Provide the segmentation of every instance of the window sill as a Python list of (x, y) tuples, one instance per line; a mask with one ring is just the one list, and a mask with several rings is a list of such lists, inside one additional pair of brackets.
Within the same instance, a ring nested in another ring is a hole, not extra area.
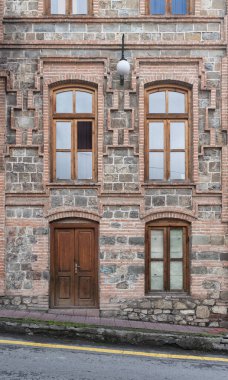
[(74, 188), (83, 187), (90, 187), (97, 188), (101, 186), (101, 184), (97, 182), (84, 181), (80, 182), (76, 182), (72, 181), (68, 182), (61, 181), (57, 181), (55, 182), (51, 182), (46, 184), (46, 186), (50, 188), (63, 187), (69, 187)]
[(84, 18), (82, 19), (86, 18), (90, 18), (94, 16), (91, 14), (70, 14), (66, 15), (62, 14), (46, 14), (42, 17), (46, 18), (50, 18), (71, 19)]
[(149, 293), (145, 294), (145, 298), (155, 299), (158, 298), (189, 298), (191, 297), (189, 293), (185, 292), (159, 292), (155, 293)]
[(142, 186), (147, 187), (189, 187), (191, 188), (197, 185), (192, 182), (186, 181), (148, 181), (143, 183)]

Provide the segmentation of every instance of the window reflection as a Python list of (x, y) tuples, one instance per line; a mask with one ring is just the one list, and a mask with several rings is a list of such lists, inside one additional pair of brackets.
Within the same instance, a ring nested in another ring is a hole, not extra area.
[(66, 12), (66, 0), (51, 0), (51, 14), (65, 14)]
[(71, 90), (70, 92), (66, 92), (58, 93), (56, 96), (56, 113), (73, 113), (73, 93)]
[(80, 14), (78, 15), (82, 14), (80, 15), (87, 14), (88, 12), (88, 0), (72, 0), (73, 9), (72, 13), (75, 14)]

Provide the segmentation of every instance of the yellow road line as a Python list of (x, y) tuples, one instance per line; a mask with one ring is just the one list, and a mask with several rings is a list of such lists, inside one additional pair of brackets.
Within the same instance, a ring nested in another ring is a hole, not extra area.
[(64, 349), (69, 350), (80, 351), (109, 354), (122, 355), (138, 356), (155, 358), (174, 359), (206, 361), (227, 362), (228, 364), (228, 358), (218, 357), (199, 356), (191, 355), (164, 354), (158, 353), (151, 353), (140, 351), (119, 350), (115, 349), (111, 349), (95, 348), (89, 347), (75, 346), (59, 344), (40, 343), (32, 342), (28, 342), (13, 340), (0, 340), (0, 344), (13, 345), (30, 347), (43, 348)]

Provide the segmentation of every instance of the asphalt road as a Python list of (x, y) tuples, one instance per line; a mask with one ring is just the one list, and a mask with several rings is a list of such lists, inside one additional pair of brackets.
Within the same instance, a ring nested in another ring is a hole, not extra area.
[(70, 342), (33, 337), (29, 338), (18, 336), (8, 336), (4, 335), (0, 337), (0, 380), (16, 380), (20, 379), (31, 380), (49, 380), (53, 379), (64, 380), (150, 380), (170, 380), (168, 379), (183, 380), (228, 380), (228, 356), (215, 355), (205, 355), (201, 353), (192, 353), (188, 351), (160, 350), (145, 349), (142, 347), (135, 348), (131, 347), (108, 346), (91, 344), (90, 345), (79, 342)]

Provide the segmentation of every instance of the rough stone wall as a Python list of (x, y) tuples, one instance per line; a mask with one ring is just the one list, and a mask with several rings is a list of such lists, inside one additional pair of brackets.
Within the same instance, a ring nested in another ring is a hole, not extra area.
[(199, 190), (203, 191), (208, 190), (221, 190), (221, 150), (219, 149), (211, 149), (209, 148), (204, 150), (204, 155), (202, 155), (199, 159), (199, 187), (198, 185)]
[[(0, 239), (6, 232), (6, 247), (0, 253), (0, 305), (15, 308), (49, 308), (49, 220), (70, 217), (100, 221), (99, 235), (100, 297), (100, 308), (103, 315), (114, 315), (124, 318), (185, 324), (217, 326), (226, 320), (228, 301), (228, 254), (227, 209), (228, 205), (227, 148), (227, 123), (228, 113), (227, 94), (228, 72), (226, 44), (227, 32), (224, 26), (227, 21), (225, 0), (196, 0), (192, 17), (145, 17), (145, 0), (94, 0), (94, 15), (83, 20), (52, 17), (49, 22), (43, 18), (44, 12), (43, 1), (5, 0), (5, 12), (4, 27), (0, 24), (0, 34), (4, 31), (0, 52), (1, 108), (7, 110), (1, 121), (1, 133), (7, 137), (4, 151), (5, 177), (0, 165), (0, 184), (5, 190), (4, 197), (0, 198), (2, 214), (0, 229)], [(71, 83), (79, 81), (94, 82), (98, 88), (98, 132), (97, 155), (98, 181), (94, 184), (76, 184), (52, 186), (50, 172), (50, 86), (65, 80)], [(189, 84), (192, 91), (191, 149), (190, 155), (191, 177), (188, 184), (155, 184), (145, 183), (144, 172), (144, 86), (155, 81), (178, 81)], [(145, 224), (149, 221), (167, 217), (190, 221), (190, 295), (145, 295)], [(120, 58), (121, 33), (125, 33), (126, 55), (131, 65), (131, 71), (121, 88), (115, 66)], [(5, 263), (6, 282), (3, 276)], [(20, 22), (11, 16), (22, 18)], [(28, 19), (35, 16), (37, 20)]]
[(192, 190), (190, 189), (173, 189), (169, 188), (171, 189), (146, 189), (145, 194), (145, 209), (147, 210), (151, 210), (152, 208), (159, 207), (170, 207), (170, 206), (183, 208), (190, 209), (192, 208)]
[(133, 192), (139, 190), (138, 177), (138, 160), (130, 149), (114, 149), (110, 151), (108, 156), (104, 158), (104, 189), (107, 191), (116, 191)]
[(80, 207), (84, 208), (88, 208), (92, 210), (97, 210), (98, 208), (98, 203), (97, 192), (96, 190), (88, 189), (73, 189), (75, 190), (67, 189), (62, 189), (58, 190), (52, 190), (50, 196), (50, 200), (51, 206), (52, 208), (66, 206)]
[(43, 178), (43, 162), (42, 157), (38, 157), (37, 150), (29, 148), (22, 149), (18, 148), (12, 150), (12, 155), (6, 158), (6, 192), (14, 192), (18, 193), (23, 192), (31, 192), (42, 191), (43, 189), (42, 176)]
[(121, 37), (120, 33), (126, 33), (126, 40), (132, 43), (143, 42), (146, 44), (151, 43), (151, 41), (193, 41), (202, 42), (215, 41), (220, 39), (220, 29), (221, 25), (217, 22), (210, 23), (206, 22), (186, 24), (182, 23), (177, 24), (172, 21), (164, 23), (158, 20), (152, 23), (145, 23), (139, 19), (138, 23), (129, 23), (126, 31), (123, 29), (123, 25), (117, 18), (113, 24), (113, 21), (97, 24), (85, 23), (83, 24), (71, 21), (68, 25), (57, 22), (50, 24), (43, 23), (35, 24), (25, 23), (21, 24), (17, 21), (11, 22), (5, 26), (4, 33), (4, 37), (6, 41), (23, 41), (29, 43), (35, 39), (39, 41), (51, 41), (55, 43), (66, 40), (70, 42), (75, 41), (79, 43), (86, 40), (88, 44), (94, 41), (100, 41), (107, 40), (114, 43)]
[(5, 2), (5, 14), (11, 16), (36, 16), (38, 10), (39, 0), (10, 0)]
[[(175, 297), (163, 296), (165, 297), (157, 297), (153, 299), (136, 299), (129, 302), (123, 299), (120, 300), (120, 308), (114, 315), (123, 319), (138, 320), (153, 322), (158, 322), (171, 323), (185, 325), (196, 325), (203, 326), (210, 321), (210, 327), (218, 327), (218, 313), (226, 314), (226, 307), (221, 307), (215, 306), (215, 300), (197, 300), (191, 297), (183, 297), (185, 298), (177, 297), (175, 300)], [(106, 311), (101, 314), (107, 317), (113, 314), (113, 312)]]

